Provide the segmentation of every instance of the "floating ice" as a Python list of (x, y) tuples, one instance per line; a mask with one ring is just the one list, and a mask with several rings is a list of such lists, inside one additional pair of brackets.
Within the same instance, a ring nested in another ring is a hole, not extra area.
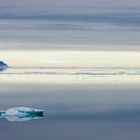
[(35, 119), (39, 119), (44, 117), (44, 111), (39, 109), (35, 109), (24, 107), (13, 107), (15, 108), (10, 108), (5, 111), (0, 111), (0, 118), (5, 118), (9, 121), (25, 121)]
[(0, 71), (2, 71), (6, 69), (7, 69), (8, 65), (1, 61), (0, 62)]

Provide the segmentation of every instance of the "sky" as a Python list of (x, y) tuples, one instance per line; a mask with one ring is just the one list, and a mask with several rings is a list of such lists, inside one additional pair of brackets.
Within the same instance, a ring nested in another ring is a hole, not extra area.
[(135, 7), (140, 6), (140, 4), (139, 0), (116, 0), (118, 1), (114, 0), (70, 0), (72, 1), (68, 0), (39, 0), (40, 1), (36, 0), (23, 0), (25, 1), (21, 0), (1, 0), (1, 5), (4, 6), (11, 6), (20, 7), (18, 6), (23, 7), (38, 7), (36, 8), (45, 7), (50, 7), (50, 6), (54, 7), (61, 6), (59, 7), (68, 6), (74, 7), (72, 6), (85, 7), (91, 6), (96, 7), (94, 6), (99, 7)]
[[(136, 0), (85, 0), (70, 0), (38, 0), (0, 0), (0, 52), (1, 60), (4, 60), (10, 64), (16, 66), (23, 66), (19, 60), (26, 62), (26, 57), (23, 52), (29, 56), (30, 60), (29, 65), (47, 64), (47, 66), (56, 65), (63, 65), (65, 62), (65, 66), (70, 65), (70, 66), (75, 65), (79, 66), (83, 65), (82, 61), (87, 66), (92, 64), (101, 65), (100, 66), (108, 64), (117, 66), (121, 65), (130, 66), (140, 66), (139, 60), (140, 50), (140, 5), (140, 1)], [(52, 53), (54, 58), (50, 57), (45, 57)], [(77, 55), (70, 53), (76, 51)], [(139, 52), (138, 53), (135, 58), (135, 52)], [(60, 60), (60, 53), (63, 56)], [(89, 56), (87, 52), (92, 52)], [(120, 52), (123, 52), (123, 55), (120, 55)], [(96, 53), (97, 57), (93, 57)], [(65, 54), (69, 55), (66, 58)], [(111, 56), (108, 60), (108, 55)], [(116, 52), (115, 56), (112, 55)], [(72, 62), (69, 61), (70, 57)], [(38, 53), (34, 52), (38, 51)], [(61, 51), (65, 53), (61, 53)], [(107, 52), (107, 54), (103, 53)]]
[[(95, 9), (91, 9), (90, 13), (88, 8), (86, 12), (85, 11), (86, 15), (79, 13), (77, 15), (73, 13), (70, 14), (65, 12), (61, 12), (58, 14), (50, 14), (43, 16), (40, 20), (40, 16), (32, 15), (28, 17), (29, 15), (24, 16), (13, 14), (16, 17), (10, 16), (2, 16), (0, 19), (0, 48), (3, 49), (44, 49), (79, 50), (87, 50), (85, 49), (92, 50), (131, 50), (140, 50), (140, 42), (139, 38), (140, 34), (140, 24), (139, 9), (134, 17), (135, 13), (132, 9), (131, 11), (132, 13), (127, 14), (126, 11), (118, 14), (119, 10), (115, 10), (116, 14), (113, 13), (115, 11), (109, 10), (98, 11)], [(107, 13), (111, 11), (112, 13)], [(102, 12), (106, 11), (106, 13)]]
[(140, 32), (140, 2), (137, 0), (117, 0), (78, 0), (74, 1), (74, 0), (69, 1), (67, 0), (39, 0), (0, 0), (0, 49), (35, 49), (58, 50), (87, 50), (110, 51), (114, 50), (127, 51), (135, 51), (140, 50), (140, 38), (139, 40)]
[(39, 0), (0, 0), (0, 49), (38, 49), (73, 50), (124, 50), (122, 51), (128, 50), (133, 51), (140, 50), (140, 42), (139, 38), (140, 34), (140, 2), (137, 0), (117, 0), (119, 1), (113, 0), (70, 0)]
[(114, 51), (110, 52), (98, 51), (55, 51), (32, 50), (26, 51), (25, 49), (24, 51), (18, 50), (13, 50), (11, 51), (0, 51), (0, 55), (3, 59), (3, 61), (8, 62), (8, 65), (12, 67), (22, 67), (26, 68), (41, 67), (56, 67), (60, 68), (65, 67), (73, 68), (71, 67), (80, 68), (98, 68), (117, 67), (133, 67), (137, 68), (140, 67), (140, 61), (139, 63), (140, 57), (140, 52), (128, 52), (130, 51), (124, 52), (118, 52)]

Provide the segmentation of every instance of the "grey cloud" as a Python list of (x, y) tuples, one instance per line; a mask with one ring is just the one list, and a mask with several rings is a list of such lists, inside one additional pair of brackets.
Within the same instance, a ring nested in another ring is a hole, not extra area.
[[(20, 11), (16, 13), (15, 12), (9, 13), (8, 11), (6, 12), (1, 12), (0, 15), (0, 19), (14, 19), (27, 20), (25, 19), (32, 20), (45, 20), (49, 21), (74, 22), (79, 22), (102, 23), (106, 23), (113, 24), (117, 26), (140, 26), (140, 10), (138, 9), (135, 11), (131, 10), (131, 9), (126, 12), (121, 11), (117, 10), (107, 10), (101, 11), (91, 10), (89, 14), (88, 11), (88, 10), (84, 13), (80, 13), (76, 14), (76, 9), (74, 9), (75, 11), (75, 13), (69, 13), (65, 8), (66, 11), (60, 12), (60, 13), (56, 11), (54, 13), (51, 11), (42, 12), (38, 13), (28, 13), (28, 11), (24, 13), (25, 12)], [(61, 29), (62, 25), (65, 29), (69, 28), (67, 22), (67, 26), (66, 24), (60, 24), (58, 25)], [(55, 27), (54, 24), (52, 26)], [(103, 12), (106, 11), (106, 13)], [(72, 8), (71, 10), (73, 10)], [(73, 26), (72, 24), (71, 26)], [(51, 29), (51, 25), (50, 27)], [(74, 26), (73, 28), (75, 28)]]
[(120, 0), (116, 1), (117, 0), (70, 0), (72, 1), (68, 0), (39, 0), (40, 1), (36, 0), (11, 0), (13, 1), (9, 0), (1, 0), (1, 5), (11, 5), (18, 6), (31, 7), (32, 9), (37, 8), (41, 9), (43, 7), (55, 7), (72, 6), (70, 7), (76, 6), (81, 7), (79, 6), (84, 6), (101, 7), (136, 7), (140, 6), (140, 4), (139, 0), (122, 0), (124, 1)]
[[(140, 31), (140, 10), (136, 8), (136, 9), (127, 7), (126, 9), (120, 8), (113, 9), (113, 8), (106, 9), (105, 7), (100, 9), (96, 8), (64, 8), (47, 9), (45, 10), (25, 8), (24, 7), (20, 8), (19, 7), (11, 9), (0, 9), (0, 42), (9, 42), (23, 44), (28, 43), (33, 45), (28, 45), (23, 47), (25, 49), (66, 49), (89, 50), (140, 50), (137, 46), (132, 45), (140, 45), (140, 39), (139, 41)], [(48, 45), (51, 44), (71, 44), (71, 47), (65, 47), (65, 45), (53, 46)], [(125, 46), (118, 47), (118, 48), (107, 46), (108, 44), (123, 45)], [(9, 48), (18, 49), (23, 49), (22, 46), (9, 46)], [(78, 45), (76, 46), (72, 44), (91, 44), (85, 47)], [(94, 46), (97, 44), (106, 45), (104, 46)], [(42, 47), (39, 43), (44, 44)], [(34, 45), (38, 43), (37, 47)], [(0, 48), (4, 48), (1, 45)], [(126, 45), (130, 45), (126, 47)]]

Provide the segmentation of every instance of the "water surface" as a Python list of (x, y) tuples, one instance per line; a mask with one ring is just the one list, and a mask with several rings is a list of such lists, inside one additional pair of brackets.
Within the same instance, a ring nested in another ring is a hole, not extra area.
[(46, 116), (42, 119), (29, 121), (25, 122), (15, 122), (11, 123), (4, 119), (0, 120), (1, 125), (0, 128), (0, 134), (3, 139), (10, 139), (8, 138), (17, 139), (17, 138), (24, 139), (34, 139), (36, 140), (42, 137), (45, 139), (78, 139), (82, 140), (86, 139), (91, 140), (95, 138), (100, 140), (105, 139), (111, 140), (114, 139), (125, 139), (129, 140), (134, 138), (137, 140), (140, 138), (139, 135), (140, 123), (139, 125), (140, 117), (140, 110), (139, 108), (140, 104), (139, 91), (140, 91), (139, 87), (131, 86), (132, 87), (122, 86), (97, 86), (93, 85), (89, 86), (77, 85), (78, 86), (70, 85), (11, 85), (4, 85), (0, 87), (0, 103), (1, 109), (6, 109), (10, 107), (19, 106), (25, 106), (38, 108), (42, 109), (46, 112)]

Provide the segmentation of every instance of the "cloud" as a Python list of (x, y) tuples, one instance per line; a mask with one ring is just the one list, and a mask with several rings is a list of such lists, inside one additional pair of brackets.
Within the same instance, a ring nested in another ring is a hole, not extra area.
[(26, 7), (24, 8), (29, 7), (33, 9), (34, 9), (38, 8), (37, 9), (52, 7), (62, 7), (66, 6), (73, 7), (75, 6), (80, 7), (90, 7), (88, 6), (93, 7), (136, 7), (140, 6), (140, 4), (139, 0), (122, 0), (124, 1), (120, 0), (115, 1), (117, 0), (85, 0), (87, 1), (83, 0), (70, 0), (72, 1), (68, 0), (39, 0), (40, 1), (36, 0), (11, 0), (13, 1), (9, 0), (1, 0), (1, 5), (3, 6), (8, 5), (17, 6)]

